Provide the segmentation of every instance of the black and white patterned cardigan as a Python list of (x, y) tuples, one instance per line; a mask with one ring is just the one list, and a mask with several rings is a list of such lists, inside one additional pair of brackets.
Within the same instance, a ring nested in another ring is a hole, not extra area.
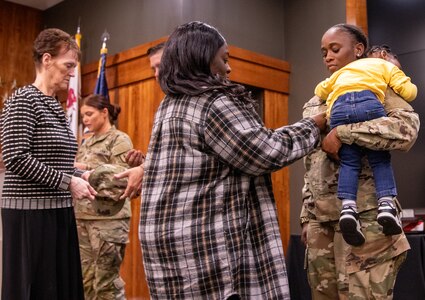
[(47, 209), (72, 207), (72, 199), (69, 187), (71, 176), (81, 176), (81, 171), (74, 168), (74, 162), (77, 149), (77, 142), (67, 123), (66, 116), (60, 104), (55, 98), (45, 95), (34, 86), (29, 85), (17, 90), (6, 102), (0, 119), (1, 138), (3, 158), (6, 170), (1, 207), (11, 209)]

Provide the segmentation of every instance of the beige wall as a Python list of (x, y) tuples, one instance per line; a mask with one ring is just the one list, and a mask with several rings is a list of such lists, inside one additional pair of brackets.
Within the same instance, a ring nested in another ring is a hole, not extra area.
[(100, 38), (106, 28), (112, 37), (108, 43), (109, 54), (114, 54), (157, 39), (169, 35), (177, 26), (189, 21), (203, 21), (217, 27), (227, 40), (229, 44), (284, 60), (284, 0), (154, 0), (66, 0), (44, 12), (45, 26), (50, 27), (55, 26), (71, 33), (75, 32), (79, 17), (81, 17), (83, 64), (98, 60), (101, 43)]

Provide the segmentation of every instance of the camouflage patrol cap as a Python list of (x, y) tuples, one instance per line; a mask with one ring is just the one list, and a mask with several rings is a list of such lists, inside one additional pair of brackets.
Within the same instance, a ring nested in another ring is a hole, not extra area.
[(122, 208), (125, 202), (125, 199), (121, 200), (120, 197), (124, 192), (127, 185), (127, 179), (115, 179), (114, 175), (126, 170), (127, 169), (119, 165), (106, 164), (96, 167), (90, 175), (88, 180), (91, 186), (96, 190), (97, 194), (94, 201), (91, 203), (97, 215), (110, 216), (117, 214)]

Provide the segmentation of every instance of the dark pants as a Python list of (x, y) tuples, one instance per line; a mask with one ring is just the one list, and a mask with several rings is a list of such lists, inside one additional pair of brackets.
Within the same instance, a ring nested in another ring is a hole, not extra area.
[(75, 300), (84, 299), (77, 231), (73, 208), (65, 208), (61, 209), (27, 210), (2, 209), (3, 239), (2, 299), (7, 300)]
[[(361, 169), (361, 158), (366, 155), (373, 172), (376, 189), (376, 195), (378, 199), (384, 196), (397, 196), (396, 186), (391, 163), (391, 157), (389, 151), (376, 151), (361, 147), (355, 144), (349, 145), (344, 143), (339, 151), (339, 155), (341, 160), (338, 183), (338, 198), (352, 200), (356, 200), (357, 196), (358, 183), (358, 179)], [(372, 92), (368, 91), (362, 91), (360, 92), (352, 92), (344, 94), (337, 99), (332, 108), (331, 113), (330, 124), (331, 128), (341, 125), (362, 122), (386, 116), (386, 114), (383, 106)]]

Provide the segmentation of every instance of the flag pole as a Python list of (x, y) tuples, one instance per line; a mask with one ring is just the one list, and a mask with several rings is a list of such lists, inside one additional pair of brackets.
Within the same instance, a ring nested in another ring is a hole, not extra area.
[[(66, 110), (67, 118), (68, 116), (69, 126), (78, 141), (79, 135), (79, 107), (78, 103), (81, 96), (81, 75), (80, 63), (79, 61), (74, 71), (74, 77), (71, 77), (69, 83)], [(81, 50), (81, 42), (82, 36), (80, 28), (80, 17), (79, 19), (77, 29), (75, 36), (75, 42)]]

